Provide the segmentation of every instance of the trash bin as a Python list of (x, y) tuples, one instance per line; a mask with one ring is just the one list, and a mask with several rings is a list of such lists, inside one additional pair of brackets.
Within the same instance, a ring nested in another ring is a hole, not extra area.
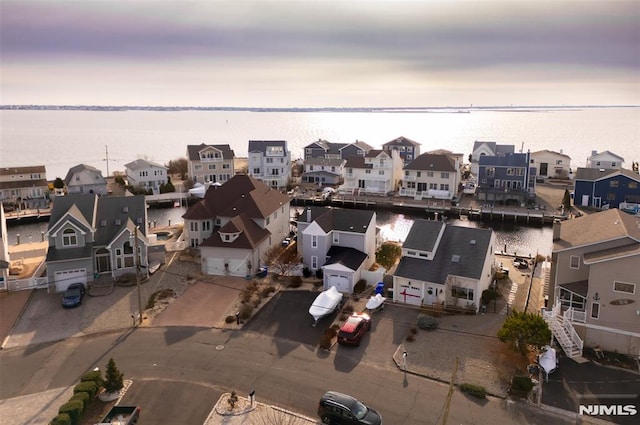
[(385, 286), (383, 282), (379, 282), (376, 287), (375, 292), (377, 294), (383, 295), (384, 293), (384, 286)]

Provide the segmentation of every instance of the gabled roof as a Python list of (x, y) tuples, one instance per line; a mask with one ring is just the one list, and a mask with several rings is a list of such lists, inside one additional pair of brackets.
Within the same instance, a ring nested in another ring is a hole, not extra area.
[[(324, 207), (308, 206), (299, 216), (298, 221), (310, 223), (314, 221), (327, 233), (333, 230), (358, 233), (365, 233), (374, 216), (375, 212), (370, 210), (358, 210)], [(310, 221), (307, 221), (308, 217), (308, 212), (310, 212)]]
[(640, 243), (640, 217), (634, 216), (621, 211), (618, 209), (607, 210), (564, 221), (560, 223), (560, 232), (559, 239), (554, 240), (553, 251), (560, 251), (580, 246), (591, 245), (612, 240), (626, 238), (630, 238), (629, 243)]
[(342, 166), (346, 160), (338, 158), (329, 158), (315, 157), (313, 158), (309, 158), (304, 160), (304, 164), (307, 165)]
[(190, 207), (182, 217), (186, 219), (211, 219), (217, 217), (233, 217), (241, 213), (245, 213), (249, 217), (253, 219), (264, 219), (283, 205), (290, 203), (290, 197), (268, 186), (262, 182), (250, 176), (243, 174), (237, 174), (221, 186), (210, 186), (203, 199)]
[(403, 244), (403, 248), (421, 250), (431, 252), (433, 252), (438, 237), (442, 229), (446, 226), (445, 222), (430, 220), (419, 219), (415, 220)]
[(99, 181), (92, 182), (92, 184), (105, 183), (107, 182), (102, 175), (101, 171), (94, 167), (86, 164), (79, 164), (69, 169), (69, 170), (63, 182), (68, 186), (72, 183), (72, 179), (74, 175), (81, 173), (83, 171), (88, 171), (99, 175), (100, 179)]
[(11, 175), (21, 174), (42, 173), (46, 173), (46, 169), (44, 165), (40, 166), (35, 166), (13, 167), (4, 167), (0, 168), (0, 176)]
[(129, 163), (125, 164), (125, 168), (134, 171), (152, 167), (161, 168), (166, 170), (168, 168), (163, 165), (150, 161), (143, 159), (138, 159)]
[(266, 154), (266, 150), (268, 146), (282, 146), (284, 150), (283, 151), (285, 154), (287, 151), (287, 142), (283, 140), (250, 140), (248, 144), (248, 152), (258, 152)]
[(354, 271), (359, 269), (367, 258), (367, 254), (356, 249), (348, 247), (336, 246), (332, 246), (326, 254), (327, 259), (323, 266), (334, 264), (340, 264)]
[(442, 238), (438, 246), (433, 260), (403, 256), (394, 274), (401, 277), (442, 284), (446, 282), (447, 277), (451, 275), (476, 279), (480, 279), (485, 262), (485, 258), (489, 251), (493, 230), (446, 225)]
[(517, 167), (530, 167), (530, 165), (526, 153), (511, 153), (504, 156), (480, 156), (479, 161), (479, 165), (483, 166), (490, 165), (506, 166)]
[(403, 136), (401, 136), (397, 138), (385, 143), (382, 145), (383, 147), (388, 146), (420, 146), (420, 143), (414, 141)]
[(576, 180), (590, 181), (592, 182), (607, 179), (618, 175), (622, 175), (627, 177), (633, 180), (640, 182), (640, 175), (630, 170), (624, 169), (614, 169), (592, 168), (577, 168), (574, 179)]
[(610, 151), (606, 150), (602, 152), (593, 151), (591, 156), (590, 156), (586, 159), (591, 160), (603, 156), (612, 156), (618, 159), (622, 162), (624, 162), (624, 158)]
[(569, 156), (563, 153), (558, 152), (546, 149), (542, 149), (544, 150), (534, 151), (536, 152), (531, 152), (531, 157), (537, 156), (537, 155), (541, 154), (545, 154), (545, 153), (563, 157), (568, 159), (572, 159)]
[(222, 159), (231, 159), (235, 157), (235, 152), (231, 149), (229, 144), (223, 144), (209, 145), (203, 143), (199, 145), (188, 145), (187, 147), (188, 159), (194, 161), (200, 160), (199, 153), (204, 150), (208, 148), (219, 151), (222, 155)]
[(55, 197), (48, 224), (48, 230), (50, 230), (57, 225), (61, 218), (71, 212), (72, 214), (91, 226), (94, 222), (94, 216), (97, 205), (97, 200), (98, 196), (94, 194), (71, 194), (64, 196), (59, 196)]
[(369, 150), (365, 155), (365, 157), (371, 158), (375, 158), (381, 155), (385, 156), (390, 158), (390, 156), (386, 151), (379, 149), (371, 149), (373, 150)]
[[(213, 232), (211, 236), (203, 242), (200, 246), (241, 249), (252, 249), (256, 247), (270, 235), (269, 231), (260, 227), (245, 213), (240, 213), (234, 217), (221, 228), (217, 232)], [(222, 240), (221, 234), (228, 233), (237, 233), (240, 232), (239, 236), (231, 242), (226, 242)]]
[(473, 153), (479, 148), (484, 145), (488, 147), (494, 154), (494, 155), (501, 156), (512, 153), (515, 153), (515, 146), (513, 145), (498, 144), (498, 143), (490, 141), (475, 141), (473, 147)]
[(417, 170), (438, 171), (457, 172), (453, 159), (446, 155), (435, 155), (426, 153), (420, 155), (403, 168), (406, 170)]
[(365, 157), (361, 156), (350, 156), (349, 158), (348, 156), (346, 163), (345, 162), (345, 167), (352, 168), (373, 168), (373, 163), (365, 163)]
[(95, 240), (95, 245), (106, 245), (111, 242), (114, 236), (128, 226), (132, 229), (139, 225), (139, 233), (146, 236), (146, 203), (144, 194), (135, 196), (104, 196), (99, 198), (98, 203), (98, 207), (95, 225), (96, 229)]

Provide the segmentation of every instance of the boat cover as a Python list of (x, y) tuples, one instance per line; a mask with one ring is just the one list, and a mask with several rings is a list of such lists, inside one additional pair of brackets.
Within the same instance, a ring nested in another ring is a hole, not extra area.
[(309, 309), (309, 312), (316, 321), (334, 311), (341, 301), (343, 296), (333, 285), (332, 287), (327, 290), (322, 292), (318, 295)]

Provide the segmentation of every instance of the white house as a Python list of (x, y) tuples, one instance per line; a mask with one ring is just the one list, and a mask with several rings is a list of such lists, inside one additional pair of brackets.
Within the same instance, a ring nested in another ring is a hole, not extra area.
[(572, 159), (561, 151), (557, 152), (546, 149), (530, 153), (530, 165), (537, 169), (537, 177), (545, 179), (552, 178), (569, 178), (571, 172), (570, 163)]
[(495, 234), (492, 230), (448, 225), (441, 221), (415, 220), (402, 248), (402, 257), (393, 276), (393, 301), (413, 305), (446, 306), (470, 309), (476, 311), (480, 309), (482, 292), (489, 288), (492, 278), (492, 269), (494, 262)]
[(235, 175), (234, 162), (235, 154), (228, 144), (212, 145), (203, 144), (197, 145), (187, 145), (188, 170), (188, 174), (191, 180), (195, 183), (224, 183)]
[(617, 155), (607, 150), (599, 153), (593, 149), (591, 156), (588, 157), (586, 166), (587, 168), (610, 169), (621, 169), (625, 159)]
[(447, 155), (442, 155), (422, 154), (405, 167), (401, 187), (399, 191), (400, 196), (414, 197), (416, 199), (428, 198), (445, 199), (452, 199), (456, 196), (460, 182), (460, 176), (459, 165), (455, 159)]
[(403, 174), (403, 163), (398, 150), (371, 150), (364, 156), (352, 156), (347, 159), (344, 171), (344, 183), (340, 189), (341, 192), (350, 193), (361, 193), (386, 194), (397, 190), (399, 182), (402, 178)]
[(98, 195), (107, 195), (107, 183), (100, 170), (85, 164), (80, 164), (69, 169), (64, 181), (68, 194), (90, 194), (94, 193)]
[(249, 175), (263, 182), (273, 188), (285, 188), (289, 183), (291, 176), (291, 154), (287, 147), (287, 142), (283, 140), (275, 140), (261, 141), (253, 140), (249, 141), (248, 152), (248, 169)]
[(144, 159), (138, 159), (125, 165), (125, 169), (128, 182), (130, 186), (139, 187), (152, 190), (154, 194), (160, 194), (160, 186), (167, 183), (167, 167)]

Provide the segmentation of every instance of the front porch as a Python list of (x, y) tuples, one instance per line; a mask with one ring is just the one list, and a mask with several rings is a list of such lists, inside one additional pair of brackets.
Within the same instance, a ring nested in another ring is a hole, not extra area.
[(586, 312), (576, 310), (572, 307), (567, 308), (563, 313), (562, 308), (562, 303), (557, 302), (550, 311), (543, 309), (543, 318), (548, 325), (553, 335), (569, 358), (574, 358), (582, 356), (584, 345), (583, 341), (573, 327), (573, 322), (581, 323), (585, 323), (586, 319)]

